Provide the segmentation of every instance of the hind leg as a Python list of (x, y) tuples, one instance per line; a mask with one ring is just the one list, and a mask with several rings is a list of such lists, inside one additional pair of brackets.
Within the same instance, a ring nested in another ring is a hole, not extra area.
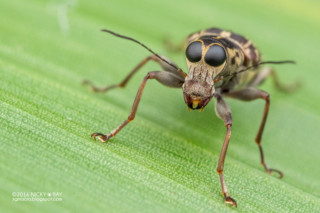
[(253, 80), (249, 85), (251, 87), (255, 87), (261, 84), (266, 78), (270, 76), (271, 77), (276, 88), (280, 91), (287, 93), (291, 93), (297, 90), (300, 86), (300, 82), (296, 82), (288, 85), (285, 85), (279, 81), (278, 77), (276, 73), (273, 69), (269, 67), (264, 67), (259, 73)]
[(171, 39), (169, 37), (165, 37), (163, 40), (164, 45), (167, 50), (171, 52), (178, 53), (180, 53), (184, 51), (185, 49), (186, 43), (187, 42), (183, 41), (178, 44), (173, 43)]

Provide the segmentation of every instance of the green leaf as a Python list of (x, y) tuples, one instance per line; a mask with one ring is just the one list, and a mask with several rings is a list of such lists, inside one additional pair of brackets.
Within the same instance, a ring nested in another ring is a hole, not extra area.
[[(138, 39), (160, 54), (168, 56), (186, 71), (184, 55), (167, 52), (162, 42), (166, 36), (178, 44), (192, 32), (210, 27), (218, 27), (234, 31), (248, 37), (258, 46), (266, 60), (297, 60), (297, 65), (274, 66), (281, 80), (285, 83), (295, 82), (298, 78), (304, 84), (298, 92), (288, 95), (277, 91), (268, 79), (261, 88), (271, 93), (271, 107), (262, 143), (268, 165), (284, 172), (284, 178), (266, 174), (259, 162), (259, 153), (254, 138), (260, 122), (264, 105), (263, 100), (246, 103), (227, 99), (233, 113), (233, 129), (226, 160), (224, 174), (230, 195), (238, 201), (238, 212), (320, 212), (320, 156), (319, 129), (320, 120), (319, 71), (320, 3), (316, 1), (281, 0), (259, 1), (168, 1), (127, 0), (115, 1), (78, 1), (72, 0), (50, 1), (2, 1), (0, 9), (0, 162), (0, 212), (221, 212), (236, 210), (223, 202), (219, 178), (215, 171), (226, 130), (222, 121), (215, 116), (214, 103), (210, 103), (202, 113), (188, 111), (183, 99), (182, 91), (164, 87), (155, 81), (148, 82), (135, 120), (122, 130), (115, 138), (104, 144), (89, 138), (92, 132), (109, 132), (127, 118), (142, 78), (149, 71), (159, 69), (158, 65), (150, 62), (132, 79), (126, 88), (114, 90), (104, 94), (91, 93), (80, 84), (84, 78), (103, 86), (119, 82), (149, 53), (138, 45), (100, 32), (103, 27)], [(20, 193), (43, 192), (62, 192), (62, 201), (32, 202), (13, 201), (15, 192)]]

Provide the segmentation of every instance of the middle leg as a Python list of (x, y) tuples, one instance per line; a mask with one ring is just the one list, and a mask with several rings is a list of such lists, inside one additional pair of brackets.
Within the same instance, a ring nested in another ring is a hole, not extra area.
[(257, 143), (259, 150), (261, 159), (261, 163), (264, 167), (267, 173), (270, 174), (274, 172), (278, 173), (281, 179), (283, 177), (283, 173), (280, 171), (275, 169), (269, 168), (265, 161), (264, 156), (263, 150), (261, 144), (261, 140), (264, 129), (268, 114), (269, 110), (270, 102), (270, 97), (269, 93), (265, 92), (256, 88), (250, 87), (242, 90), (236, 91), (230, 93), (226, 93), (225, 96), (245, 101), (249, 101), (258, 99), (262, 99), (266, 101), (263, 116), (258, 132), (256, 136), (255, 141)]
[[(165, 71), (169, 72), (175, 75), (182, 80), (185, 78), (183, 71), (179, 71), (172, 67), (156, 56), (155, 55), (151, 55), (142, 60), (123, 80), (119, 83), (100, 88), (94, 85), (91, 81), (87, 80), (84, 80), (83, 83), (85, 85), (89, 85), (91, 89), (91, 91), (96, 92), (106, 92), (112, 89), (125, 87), (129, 81), (133, 76), (135, 74), (149, 61), (154, 61), (158, 63), (164, 70)], [(172, 61), (167, 58), (163, 56), (161, 57), (163, 58), (173, 64), (174, 64)]]

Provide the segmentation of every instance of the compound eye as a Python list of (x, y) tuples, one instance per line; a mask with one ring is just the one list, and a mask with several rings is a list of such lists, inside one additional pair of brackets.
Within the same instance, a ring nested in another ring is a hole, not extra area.
[(205, 62), (210, 65), (216, 67), (222, 65), (226, 60), (226, 54), (224, 48), (218, 45), (212, 45), (207, 52), (205, 56)]
[(194, 42), (193, 42), (187, 47), (186, 51), (186, 55), (187, 59), (191, 62), (197, 62), (201, 60), (202, 54), (202, 43), (198, 41)]

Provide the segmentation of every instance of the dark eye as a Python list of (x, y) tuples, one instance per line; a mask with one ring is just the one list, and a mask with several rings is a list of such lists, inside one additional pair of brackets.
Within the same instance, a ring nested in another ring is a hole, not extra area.
[(223, 64), (226, 60), (226, 54), (224, 49), (223, 48), (223, 47), (216, 45), (214, 45), (210, 47), (205, 56), (205, 62), (210, 65), (213, 66), (219, 66)]
[(186, 55), (187, 59), (191, 62), (197, 62), (201, 60), (202, 54), (202, 43), (198, 41), (192, 43), (187, 47), (186, 51)]

